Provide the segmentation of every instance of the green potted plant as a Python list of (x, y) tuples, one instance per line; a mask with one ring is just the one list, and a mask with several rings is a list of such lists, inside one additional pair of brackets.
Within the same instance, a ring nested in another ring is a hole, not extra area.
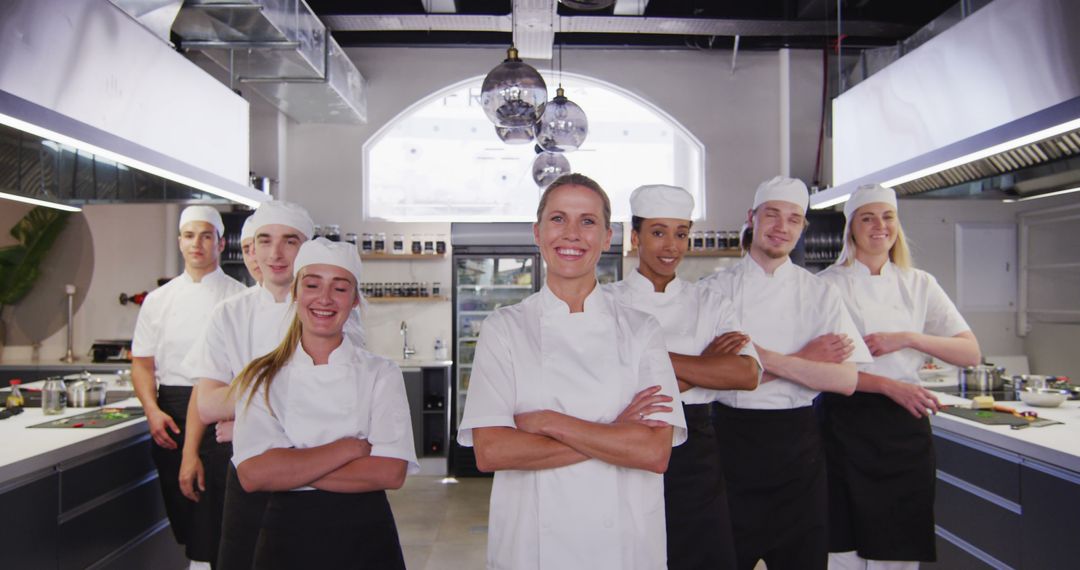
[(16, 244), (0, 248), (0, 352), (6, 342), (6, 322), (4, 318), (5, 308), (20, 301), (31, 289), (41, 272), (40, 265), (57, 238), (65, 227), (70, 213), (43, 207), (35, 207), (13, 226), (9, 233), (17, 240)]

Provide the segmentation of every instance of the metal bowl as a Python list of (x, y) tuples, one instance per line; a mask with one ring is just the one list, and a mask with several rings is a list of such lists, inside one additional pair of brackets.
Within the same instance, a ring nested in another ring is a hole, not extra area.
[(1034, 388), (1026, 387), (1018, 390), (1019, 396), (1022, 402), (1028, 405), (1038, 407), (1057, 407), (1067, 399), (1069, 392), (1065, 390), (1048, 388)]

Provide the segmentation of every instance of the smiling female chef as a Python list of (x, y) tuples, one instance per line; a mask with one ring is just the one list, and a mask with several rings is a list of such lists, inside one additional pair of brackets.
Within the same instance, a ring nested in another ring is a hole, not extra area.
[(934, 501), (935, 469), (929, 414), (938, 411), (938, 400), (919, 384), (917, 372), (928, 354), (960, 366), (976, 365), (980, 359), (979, 344), (964, 319), (931, 274), (912, 268), (908, 246), (898, 218), (895, 191), (878, 185), (859, 186), (845, 205), (844, 249), (837, 263), (818, 275), (838, 288), (875, 360), (858, 366), (857, 392), (851, 396), (824, 394), (824, 439), (828, 463), (830, 511), (830, 569), (917, 569), (918, 562), (935, 560)]
[(731, 302), (677, 277), (675, 272), (687, 250), (694, 199), (684, 188), (664, 185), (647, 185), (635, 189), (630, 198), (632, 217), (631, 241), (638, 254), (639, 266), (623, 280), (607, 286), (626, 304), (655, 316), (661, 325), (680, 386), (688, 433), (687, 442), (673, 449), (669, 465), (664, 477), (668, 562), (668, 569), (735, 568), (735, 550), (726, 492), (711, 410), (721, 390), (757, 388), (761, 369), (749, 337), (737, 330), (738, 325)]
[(577, 173), (560, 177), (543, 192), (533, 236), (548, 267), (544, 288), (518, 304), (498, 309), (484, 321), (477, 347), (469, 393), (458, 435), (459, 444), (475, 447), (478, 468), (495, 472), (490, 505), (487, 562), (488, 569), (628, 570), (666, 567), (663, 480), (672, 446), (686, 440), (682, 407), (659, 404), (678, 400), (676, 380), (659, 325), (652, 316), (622, 305), (610, 292), (598, 286), (595, 271), (600, 254), (611, 246), (610, 201), (597, 183)]
[(285, 338), (274, 351), (249, 363), (231, 388), (238, 394), (234, 435), (234, 461), (241, 484), (247, 492), (271, 491), (256, 546), (255, 568), (336, 568), (392, 569), (405, 568), (395, 524), (384, 490), (400, 488), (408, 471), (419, 471), (402, 373), (396, 364), (354, 345), (343, 330), (353, 308), (359, 304), (360, 259), (354, 245), (317, 238), (302, 245), (295, 260), (296, 276), (292, 290), (297, 310)]

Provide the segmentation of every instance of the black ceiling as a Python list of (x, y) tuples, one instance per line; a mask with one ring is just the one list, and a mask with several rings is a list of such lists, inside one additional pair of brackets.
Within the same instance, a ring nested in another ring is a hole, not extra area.
[[(643, 16), (653, 18), (693, 18), (723, 20), (755, 20), (821, 23), (821, 35), (779, 36), (749, 36), (740, 39), (740, 49), (815, 48), (836, 44), (838, 0), (649, 0)], [(854, 36), (844, 33), (842, 45), (848, 50), (896, 44), (956, 4), (958, 0), (839, 0), (839, 10), (844, 24), (856, 22), (890, 24), (885, 32), (871, 36)], [(342, 46), (417, 45), (505, 45), (510, 43), (510, 33), (455, 31), (334, 31), (333, 35)], [(560, 45), (690, 47), (723, 49), (732, 47), (734, 38), (659, 34), (566, 33), (556, 35), (555, 43)], [(421, 15), (427, 13), (428, 0), (307, 0), (310, 7), (319, 15)], [(463, 15), (508, 15), (511, 10), (511, 0), (455, 0), (456, 12)], [(566, 16), (612, 16), (613, 8), (593, 12), (578, 11), (559, 5), (559, 14)]]

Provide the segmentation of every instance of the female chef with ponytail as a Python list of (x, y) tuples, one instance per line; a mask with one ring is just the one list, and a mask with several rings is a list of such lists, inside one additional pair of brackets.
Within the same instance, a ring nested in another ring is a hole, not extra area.
[(294, 319), (283, 342), (272, 352), (251, 362), (229, 389), (237, 391), (233, 462), (245, 492), (271, 491), (257, 544), (254, 565), (258, 568), (405, 568), (396, 527), (384, 490), (400, 488), (407, 473), (418, 470), (402, 373), (396, 364), (354, 345), (342, 331), (351, 311), (359, 302), (360, 260), (353, 245), (318, 239), (302, 244), (294, 264), (296, 275), (292, 292), (296, 307)]

